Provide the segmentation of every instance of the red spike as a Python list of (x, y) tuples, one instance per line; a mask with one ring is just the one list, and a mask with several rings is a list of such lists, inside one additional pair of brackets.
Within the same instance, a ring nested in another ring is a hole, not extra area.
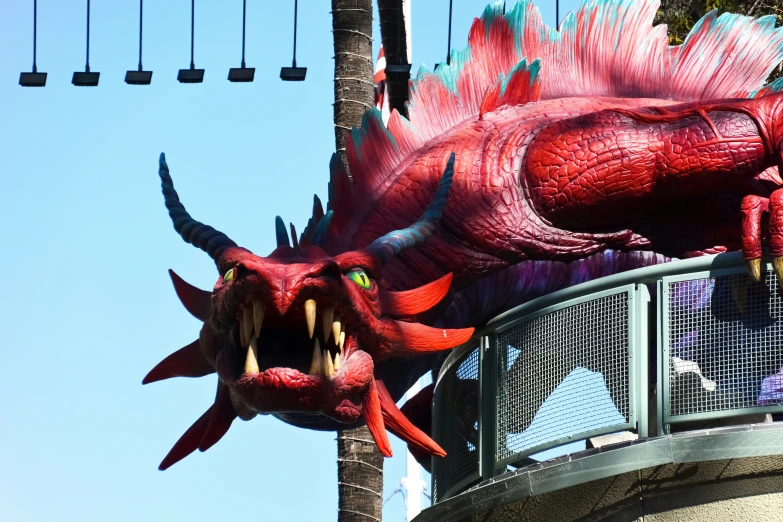
[(378, 392), (374, 378), (370, 383), (368, 391), (365, 395), (362, 402), (362, 413), (369, 429), (381, 453), (386, 457), (391, 457), (392, 453), (391, 446), (386, 433)]
[(391, 341), (391, 349), (379, 356), (383, 359), (390, 357), (408, 356), (445, 350), (458, 346), (468, 341), (473, 334), (475, 328), (453, 329), (434, 328), (421, 324), (390, 320), (386, 320), (387, 325), (391, 322), (391, 330), (383, 335)]
[(175, 444), (160, 464), (158, 469), (163, 471), (192, 453), (197, 449), (207, 429), (211, 414), (212, 406), (180, 437), (180, 438)]
[(450, 273), (438, 279), (421, 287), (406, 291), (396, 292), (387, 291), (380, 293), (380, 298), (383, 314), (393, 316), (412, 316), (427, 311), (440, 302), (447, 294), (454, 275)]
[(168, 269), (177, 295), (184, 306), (193, 316), (202, 321), (206, 321), (209, 316), (211, 307), (211, 293), (200, 289), (186, 282), (172, 270)]
[(143, 379), (142, 384), (146, 384), (174, 377), (201, 377), (215, 372), (216, 371), (206, 360), (200, 348), (199, 340), (197, 340), (171, 354), (155, 366)]
[(207, 428), (199, 445), (198, 449), (203, 452), (210, 448), (224, 436), (232, 424), (233, 420), (237, 418), (237, 414), (232, 405), (230, 397), (230, 392), (227, 386), (219, 382), (217, 390), (215, 401), (211, 409), (212, 411)]
[(389, 393), (382, 380), (376, 380), (378, 394), (385, 424), (387, 429), (410, 445), (430, 455), (442, 457), (446, 456), (446, 452), (426, 434), (410, 422), (410, 421), (400, 410)]

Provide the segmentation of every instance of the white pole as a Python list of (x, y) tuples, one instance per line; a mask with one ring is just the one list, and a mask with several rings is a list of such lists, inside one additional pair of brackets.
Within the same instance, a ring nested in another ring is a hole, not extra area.
[[(421, 498), (426, 485), (421, 477), (421, 467), (411, 453), (408, 451), (406, 457), (406, 464), (407, 476), (402, 480), (402, 484), (406, 489), (406, 518), (408, 522), (412, 521), (421, 511)], [(419, 379), (406, 393), (406, 401), (409, 400), (418, 393), (421, 387)]]

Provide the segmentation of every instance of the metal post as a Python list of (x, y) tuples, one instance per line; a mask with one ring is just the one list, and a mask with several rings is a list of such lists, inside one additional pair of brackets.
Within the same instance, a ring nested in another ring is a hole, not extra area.
[(491, 334), (481, 338), (479, 368), (479, 387), (480, 391), (479, 400), (479, 472), (482, 480), (486, 480), (495, 476), (497, 453), (497, 415), (498, 363), (497, 334)]
[(298, 0), (295, 0), (294, 24), (293, 52), (292, 67), (296, 68), (296, 51), (297, 29), (297, 22), (298, 4)]
[(192, 0), (191, 5), (192, 9), (191, 10), (191, 57), (190, 68), (195, 70), (194, 59), (194, 18), (195, 0)]
[(90, 0), (87, 0), (87, 23), (86, 56), (86, 65), (85, 72), (90, 72), (89, 61), (89, 53), (90, 31)]
[(448, 66), (450, 63), (451, 40), (452, 22), (453, 0), (449, 0), (449, 9), (448, 32), (448, 40), (447, 45), (448, 45), (446, 62)]
[(138, 70), (141, 71), (143, 70), (142, 63), (142, 46), (143, 16), (143, 0), (140, 0), (140, 25), (139, 48), (139, 63)]
[(37, 74), (36, 56), (37, 46), (36, 41), (37, 43), (37, 0), (34, 0), (34, 51), (32, 72)]
[(559, 29), (560, 16), (559, 15), (559, 0), (556, 0), (556, 23), (555, 25), (556, 29)]
[(243, 0), (243, 21), (242, 44), (242, 56), (241, 67), (244, 68), (246, 67), (245, 56), (245, 45), (246, 11), (246, 0)]

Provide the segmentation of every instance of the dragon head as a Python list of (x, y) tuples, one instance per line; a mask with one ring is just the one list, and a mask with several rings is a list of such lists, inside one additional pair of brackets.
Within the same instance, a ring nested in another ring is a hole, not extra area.
[(204, 451), (220, 439), (237, 417), (247, 420), (260, 413), (326, 416), (340, 423), (352, 424), (364, 419), (384, 456), (392, 455), (386, 428), (413, 446), (435, 455), (446, 455), (438, 445), (406, 419), (378, 375), (377, 367), (390, 359), (449, 349), (470, 339), (473, 328), (454, 330), (432, 328), (408, 319), (432, 308), (446, 296), (451, 283), (451, 274), (416, 289), (398, 292), (383, 290), (381, 269), (393, 256), (424, 241), (431, 234), (445, 206), (453, 174), (454, 154), (449, 160), (435, 196), (418, 222), (405, 229), (387, 233), (363, 249), (329, 255), (320, 245), (333, 214), (329, 211), (314, 223), (298, 242), (292, 225), (293, 247), (281, 218), (276, 218), (277, 248), (265, 258), (238, 246), (225, 234), (193, 219), (181, 204), (162, 153), (159, 170), (165, 202), (176, 231), (186, 241), (210, 254), (220, 274), (211, 293), (190, 285), (170, 271), (175, 290), (187, 310), (204, 323), (198, 339), (160, 362), (143, 380), (144, 384), (176, 376), (197, 377), (217, 372), (219, 379), (215, 403), (181, 437), (160, 465), (163, 470), (198, 449)]

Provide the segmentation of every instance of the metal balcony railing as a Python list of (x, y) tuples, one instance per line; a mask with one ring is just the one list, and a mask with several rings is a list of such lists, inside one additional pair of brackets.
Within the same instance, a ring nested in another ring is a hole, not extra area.
[[(630, 271), (571, 287), (531, 301), (496, 317), (469, 342), (450, 353), (437, 378), (433, 402), (433, 436), (449, 454), (432, 462), (433, 498), (436, 503), (514, 467), (532, 463), (531, 456), (559, 446), (605, 434), (633, 430), (641, 439), (648, 436), (648, 411), (655, 411), (656, 436), (668, 433), (673, 425), (739, 416), (754, 413), (783, 413), (783, 298), (770, 265), (759, 284), (747, 277), (743, 260), (739, 252), (673, 262)], [(654, 404), (649, 405), (651, 375), (655, 382)]]

